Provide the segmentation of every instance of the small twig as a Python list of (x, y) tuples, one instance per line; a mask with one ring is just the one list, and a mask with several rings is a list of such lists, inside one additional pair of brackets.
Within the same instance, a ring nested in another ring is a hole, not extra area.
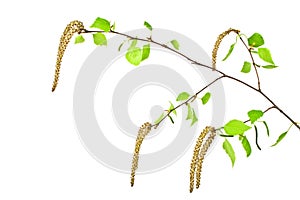
[[(275, 108), (277, 107), (272, 106), (268, 108), (264, 111), (263, 112), (264, 114), (270, 110)], [(246, 123), (250, 121), (250, 119), (249, 119), (245, 121), (243, 122)]]
[(157, 128), (161, 123), (162, 122), (168, 117), (169, 117), (172, 112), (177, 109), (184, 105), (188, 105), (187, 104), (194, 101), (200, 93), (216, 82), (221, 79), (225, 77), (224, 75), (222, 76), (221, 76), (217, 78), (213, 81), (201, 89), (192, 96), (185, 101), (184, 101), (172, 109), (170, 110), (168, 110), (167, 114), (157, 123), (151, 126), (154, 126), (154, 128)]
[(251, 47), (249, 48), (247, 44), (245, 42), (240, 35), (239, 36), (238, 34), (239, 38), (244, 45), (247, 50), (249, 53), (250, 57), (252, 61), (252, 63), (254, 67), (257, 79), (258, 84), (258, 88), (259, 92), (261, 90), (260, 81), (259, 75), (258, 72), (257, 67), (258, 67), (260, 66), (256, 64), (252, 53), (251, 51)]
[[(263, 111), (264, 114), (271, 110), (272, 109), (277, 108), (273, 106), (272, 106)], [(219, 136), (224, 137), (235, 137), (233, 135), (219, 134)], [(215, 130), (222, 131), (220, 130), (224, 129), (224, 127), (220, 127)], [(246, 123), (250, 121), (250, 120), (251, 119), (248, 119), (242, 122)]]

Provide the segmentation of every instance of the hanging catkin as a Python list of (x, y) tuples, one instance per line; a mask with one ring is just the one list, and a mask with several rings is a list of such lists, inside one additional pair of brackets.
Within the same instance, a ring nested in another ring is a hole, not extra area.
[(194, 188), (194, 180), (196, 165), (199, 158), (199, 153), (201, 146), (203, 142), (203, 140), (206, 136), (206, 135), (209, 131), (211, 127), (209, 126), (208, 126), (204, 128), (197, 140), (195, 145), (192, 159), (190, 167), (190, 192), (192, 192)]
[(74, 34), (75, 33), (76, 33), (80, 34), (84, 29), (83, 23), (79, 21), (75, 20), (75, 21), (70, 22), (66, 27), (60, 39), (57, 56), (55, 73), (54, 78), (52, 89), (52, 92), (54, 92), (57, 86), (59, 78), (61, 64), (64, 53), (70, 40)]
[(240, 33), (240, 31), (235, 29), (230, 28), (226, 31), (225, 31), (219, 35), (214, 45), (214, 47), (212, 53), (212, 67), (214, 71), (216, 69), (217, 55), (218, 50), (221, 43), (225, 36), (227, 36), (230, 32), (234, 32), (238, 34)]
[(212, 127), (210, 127), (210, 135), (209, 133), (208, 137), (205, 142), (201, 148), (199, 155), (199, 158), (197, 162), (196, 169), (196, 188), (198, 189), (200, 185), (201, 173), (203, 161), (206, 154), (216, 135), (216, 132), (214, 128)]
[(135, 178), (135, 173), (138, 167), (139, 153), (141, 146), (142, 143), (147, 134), (151, 131), (151, 126), (152, 126), (149, 122), (145, 122), (140, 128), (138, 132), (137, 139), (136, 137), (136, 142), (135, 146), (134, 153), (132, 161), (131, 176), (131, 187), (133, 187)]

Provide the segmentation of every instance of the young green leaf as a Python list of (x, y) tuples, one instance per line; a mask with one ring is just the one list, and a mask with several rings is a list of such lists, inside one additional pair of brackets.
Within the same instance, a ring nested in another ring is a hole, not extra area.
[(264, 113), (262, 112), (264, 111), (258, 110), (252, 110), (248, 112), (248, 116), (252, 124), (258, 120), (258, 119), (262, 117)]
[(195, 109), (192, 109), (192, 113), (193, 113), (192, 117), (192, 121), (191, 126), (193, 126), (198, 120), (198, 119), (194, 110)]
[[(169, 101), (170, 105), (169, 109), (167, 110), (170, 111), (175, 108), (174, 107), (174, 106), (171, 101)], [(174, 110), (171, 112), (176, 116), (177, 116), (177, 112), (178, 111)]]
[(154, 122), (154, 124), (156, 124), (160, 122), (163, 118), (165, 115), (163, 112)]
[(250, 156), (252, 151), (251, 146), (246, 136), (243, 136), (241, 141), (244, 149), (246, 153), (246, 156), (249, 157)]
[(107, 40), (105, 35), (101, 33), (96, 33), (94, 34), (93, 35), (93, 39), (95, 44), (98, 45), (104, 45), (106, 46), (107, 44)]
[(110, 30), (110, 22), (108, 20), (98, 17), (91, 26), (91, 28), (97, 28), (106, 32), (109, 32)]
[(258, 48), (258, 54), (260, 58), (266, 62), (270, 63), (274, 65), (274, 62), (273, 62), (271, 54), (269, 49), (267, 48)]
[(128, 50), (125, 57), (126, 57), (127, 61), (132, 64), (136, 66), (138, 66), (142, 60), (142, 49), (138, 48), (139, 47), (136, 47), (132, 48), (128, 49)]
[(249, 73), (251, 70), (251, 63), (247, 61), (245, 61), (243, 65), (243, 67), (241, 71), (241, 72), (245, 73)]
[(266, 121), (263, 121), (264, 124), (267, 132), (267, 133), (268, 138), (270, 134), (268, 125), (267, 125)]
[(121, 51), (122, 46), (124, 45), (125, 41), (124, 41), (119, 45), (118, 50), (119, 51)]
[(258, 33), (254, 33), (253, 35), (248, 38), (248, 45), (252, 47), (258, 47), (263, 45), (264, 44), (264, 40), (262, 36)]
[(234, 120), (229, 121), (224, 127), (225, 132), (229, 135), (243, 135), (247, 130), (251, 129), (251, 127), (247, 125), (243, 122), (239, 120), (234, 119)]
[(261, 148), (258, 143), (258, 130), (256, 125), (254, 125), (255, 132), (255, 136), (256, 140), (255, 138), (256, 145), (259, 150), (261, 150)]
[(186, 120), (193, 119), (193, 111), (190, 105), (191, 104), (187, 104), (188, 109), (188, 113), (186, 119)]
[(230, 143), (226, 138), (225, 141), (223, 143), (223, 148), (231, 160), (232, 166), (233, 167), (235, 163), (235, 158), (236, 160), (235, 156), (235, 153), (233, 149), (231, 144)]
[(135, 39), (133, 39), (130, 45), (129, 49), (132, 48), (136, 47), (138, 41)]
[(173, 119), (169, 114), (168, 117), (170, 120), (172, 124), (174, 124), (174, 120)]
[(279, 67), (275, 65), (266, 65), (261, 67), (264, 67), (262, 68), (269, 69), (273, 69)]
[(148, 58), (150, 54), (150, 44), (147, 44), (143, 46), (142, 53), (142, 61)]
[(234, 49), (236, 43), (233, 43), (230, 47), (228, 52), (226, 56), (224, 57), (222, 61), (224, 61), (230, 56)]
[(286, 135), (287, 135), (288, 131), (287, 131), (283, 133), (278, 137), (278, 138), (276, 142), (277, 143), (275, 143), (270, 147), (273, 147), (277, 145), (278, 143), (282, 141), (282, 138), (283, 140)]
[(190, 95), (190, 94), (186, 92), (183, 92), (179, 94), (176, 100), (177, 101), (183, 101), (188, 99)]
[(152, 26), (146, 21), (144, 21), (144, 26), (150, 30), (151, 32), (153, 30)]
[(209, 100), (211, 96), (211, 93), (207, 92), (201, 99), (203, 105), (205, 105)]
[(85, 40), (83, 36), (82, 35), (78, 35), (75, 39), (75, 44), (83, 43)]
[(171, 41), (170, 41), (173, 47), (177, 50), (179, 50), (180, 44), (179, 46), (179, 42), (177, 40), (173, 40)]

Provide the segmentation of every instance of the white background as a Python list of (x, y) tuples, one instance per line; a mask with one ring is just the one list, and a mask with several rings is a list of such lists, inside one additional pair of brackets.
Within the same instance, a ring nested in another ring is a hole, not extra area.
[[(275, 148), (268, 147), (291, 124), (276, 111), (272, 111), (265, 116), (270, 125), (272, 137), (266, 141), (264, 130), (261, 131), (261, 145), (264, 150), (260, 152), (253, 147), (253, 153), (249, 159), (245, 158), (244, 153), (236, 143), (237, 161), (233, 169), (219, 142), (214, 150), (205, 161), (203, 172), (201, 189), (190, 195), (188, 191), (189, 179), (189, 164), (192, 153), (192, 148), (177, 163), (160, 172), (139, 176), (134, 188), (130, 188), (128, 175), (119, 173), (102, 166), (88, 154), (78, 138), (73, 120), (72, 103), (74, 82), (82, 64), (95, 47), (91, 43), (80, 46), (70, 45), (64, 58), (62, 69), (63, 76), (56, 92), (50, 93), (59, 38), (66, 24), (75, 19), (81, 20), (88, 25), (98, 16), (117, 22), (117, 31), (127, 31), (142, 27), (143, 21), (147, 20), (155, 27), (164, 28), (180, 32), (200, 44), (209, 53), (218, 34), (230, 27), (237, 28), (248, 35), (259, 31), (265, 38), (266, 46), (270, 48), (275, 62), (281, 67), (272, 71), (261, 70), (262, 85), (267, 94), (295, 119), (300, 120), (298, 88), (299, 83), (298, 48), (300, 44), (299, 13), (297, 1), (182, 1), (111, 1), (4, 1), (0, 8), (1, 29), (0, 34), (0, 89), (1, 93), (0, 106), (0, 199), (121, 199), (218, 199), (299, 199), (299, 194), (300, 164), (298, 155), (300, 138), (300, 131), (293, 128), (283, 142)], [(250, 109), (255, 108), (265, 109), (268, 104), (246, 88), (232, 85), (228, 80), (225, 84), (227, 106), (226, 119), (247, 117), (245, 113)], [(223, 69), (228, 73), (239, 71), (244, 58), (233, 59), (243, 55), (236, 51)], [(239, 75), (241, 79), (252, 76)], [(229, 48), (224, 44), (223, 49)], [(252, 143), (254, 138), (249, 136)]]

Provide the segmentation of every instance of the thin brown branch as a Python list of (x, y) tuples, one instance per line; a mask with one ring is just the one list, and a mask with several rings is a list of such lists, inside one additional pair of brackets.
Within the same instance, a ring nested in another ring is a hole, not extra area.
[[(139, 41), (149, 42), (153, 44), (155, 44), (168, 50), (178, 55), (179, 55), (187, 60), (192, 64), (200, 66), (213, 70), (213, 68), (205, 64), (199, 62), (195, 60), (194, 60), (186, 55), (170, 47), (165, 44), (158, 42), (152, 39), (152, 37), (146, 38), (140, 38), (131, 36), (127, 34), (111, 30), (108, 33), (110, 33), (123, 36), (130, 39), (135, 39)], [(97, 31), (83, 30), (85, 31), (81, 33), (105, 33), (107, 32), (101, 31)], [(224, 75), (224, 73), (218, 70), (214, 70), (217, 72), (223, 75)]]
[(238, 34), (239, 38), (249, 53), (250, 57), (252, 61), (252, 63), (254, 67), (257, 79), (258, 85), (258, 90), (261, 90), (260, 80), (257, 68), (259, 65), (256, 64), (252, 53), (251, 51), (251, 47), (249, 48), (247, 44), (245, 42), (240, 35), (239, 36)]
[(241, 81), (241, 80), (231, 76), (226, 75), (224, 76), (230, 79), (240, 83), (246, 86), (259, 93), (264, 97), (272, 104), (275, 109), (276, 109), (281, 113), (296, 127), (300, 130), (300, 128), (299, 124), (297, 124), (295, 120), (294, 120), (288, 115), (279, 107), (264, 93), (261, 90), (257, 89), (254, 87), (243, 81)]
[[(250, 54), (256, 73), (256, 74), (258, 81), (258, 88), (256, 88), (249, 84), (239, 79), (226, 74), (223, 72), (219, 70), (215, 70), (213, 71), (217, 72), (222, 75), (218, 78), (209, 84), (194, 95), (192, 96), (186, 101), (180, 104), (173, 109), (175, 110), (183, 105), (188, 103), (193, 99), (201, 92), (212, 84), (219, 80), (220, 79), (225, 77), (237, 82), (259, 93), (272, 104), (272, 106), (285, 116), (288, 120), (300, 130), (300, 125), (296, 123), (293, 119), (274, 103), (266, 94), (261, 91), (260, 85), (260, 81), (257, 70), (258, 65), (255, 64), (251, 50), (252, 49), (249, 49), (246, 43), (241, 39), (241, 40), (247, 48)], [(165, 44), (158, 42), (152, 39), (152, 37), (146, 38), (140, 38), (131, 36), (127, 34), (111, 30), (108, 33), (119, 35), (126, 37), (130, 39), (135, 39), (141, 41), (152, 43), (162, 47), (184, 58), (192, 64), (204, 67), (213, 70), (213, 68), (212, 67), (199, 62), (176, 50), (170, 47)], [(104, 33), (104, 31), (95, 31), (85, 30), (81, 32), (84, 33), (95, 33), (99, 32)], [(171, 111), (168, 111), (167, 115), (158, 123), (155, 126), (157, 127), (164, 119), (170, 115)]]

